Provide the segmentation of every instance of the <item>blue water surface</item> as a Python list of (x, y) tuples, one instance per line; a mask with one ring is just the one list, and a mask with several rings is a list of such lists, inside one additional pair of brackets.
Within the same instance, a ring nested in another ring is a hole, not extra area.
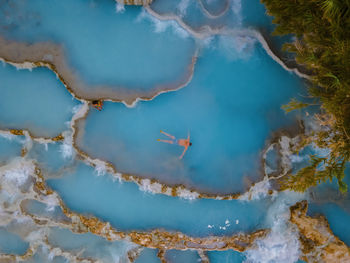
[(16, 138), (6, 138), (1, 135), (0, 136), (0, 165), (2, 165), (8, 162), (15, 157), (20, 156), (21, 154), (21, 150), (23, 145), (20, 139)]
[[(181, 90), (174, 93), (163, 94), (150, 102), (141, 102), (131, 109), (117, 103), (106, 103), (102, 112), (96, 110), (90, 111), (84, 126), (83, 138), (78, 143), (79, 147), (90, 155), (113, 163), (119, 171), (157, 179), (168, 184), (182, 184), (201, 191), (217, 193), (229, 193), (243, 191), (247, 186), (247, 182), (257, 180), (261, 175), (260, 154), (274, 131), (296, 123), (293, 114), (285, 115), (280, 105), (288, 102), (291, 97), (298, 96), (302, 83), (300, 79), (285, 70), (270, 58), (260, 46), (250, 39), (238, 39), (222, 36), (213, 40), (211, 45), (203, 50), (197, 64), (195, 74), (190, 84)], [(158, 131), (163, 130), (179, 138), (186, 138), (190, 134), (192, 144), (182, 161), (178, 159), (183, 149), (178, 146), (157, 142), (157, 139), (170, 140)], [(235, 50), (236, 41), (243, 41), (247, 47), (241, 51)]]
[(162, 263), (157, 255), (157, 250), (155, 249), (143, 248), (143, 249), (141, 253), (134, 262), (137, 263)]
[(207, 254), (211, 263), (240, 263), (244, 262), (244, 256), (243, 254), (236, 251), (230, 250), (226, 251), (208, 251)]
[(21, 239), (19, 236), (13, 233), (9, 232), (4, 228), (0, 226), (0, 253), (8, 254), (12, 254), (23, 255), (27, 250), (29, 246), (29, 244)]
[(184, 263), (182, 262), (191, 263), (197, 263), (201, 261), (201, 260), (197, 252), (198, 251), (191, 250), (187, 250), (183, 251), (179, 250), (167, 250), (165, 254), (165, 259), (170, 263)]
[[(62, 178), (47, 180), (48, 185), (58, 192), (68, 207), (77, 213), (92, 214), (105, 221), (110, 222), (116, 229), (125, 231), (134, 230), (142, 230), (147, 231), (157, 228), (163, 228), (167, 230), (177, 230), (189, 235), (197, 236), (220, 235), (230, 235), (241, 231), (248, 232), (256, 230), (264, 227), (263, 218), (268, 203), (263, 200), (245, 202), (237, 200), (226, 201), (220, 200), (201, 199), (193, 201), (188, 201), (183, 199), (166, 196), (159, 194), (151, 194), (140, 191), (135, 183), (121, 183), (114, 181), (108, 176), (97, 176), (91, 167), (81, 164), (74, 173), (70, 174)], [(231, 225), (225, 229), (220, 229), (220, 227), (224, 227), (226, 219), (230, 221)], [(239, 220), (239, 224), (234, 224), (235, 220)]]
[(18, 70), (14, 67), (9, 65), (4, 64), (0, 66), (0, 77), (1, 81), (0, 86), (1, 95), (0, 112), (0, 128), (5, 129), (27, 129), (36, 136), (51, 137), (56, 136), (68, 128), (66, 122), (72, 118), (73, 113), (72, 111), (74, 106), (78, 105), (77, 101), (73, 99), (62, 83), (58, 80), (53, 72), (46, 68), (36, 68), (31, 71), (27, 70)]
[[(0, 14), (7, 19), (0, 20), (0, 33), (9, 39), (31, 43), (49, 41), (63, 46), (69, 64), (83, 81), (89, 84), (117, 85), (111, 88), (117, 91), (119, 86), (125, 86), (136, 90), (149, 89), (161, 85), (167, 85), (183, 76), (186, 72), (194, 51), (194, 40), (171, 26), (164, 24), (160, 25), (152, 22), (140, 7), (127, 7), (123, 13), (117, 13), (115, 8), (116, 2), (112, 0), (95, 1), (77, 0), (73, 1), (67, 0), (17, 0), (3, 3), (0, 9)], [(84, 89), (94, 88), (87, 85)]]

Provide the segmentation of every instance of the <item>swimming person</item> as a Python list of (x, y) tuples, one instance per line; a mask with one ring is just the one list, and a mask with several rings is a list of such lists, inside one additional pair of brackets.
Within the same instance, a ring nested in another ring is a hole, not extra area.
[(176, 144), (181, 146), (184, 147), (184, 150), (179, 158), (181, 160), (183, 157), (189, 146), (193, 145), (192, 144), (190, 141), (190, 134), (188, 134), (188, 138), (186, 139), (178, 139), (178, 140), (173, 136), (161, 130), (160, 131), (160, 132), (169, 137), (172, 140), (165, 140), (157, 139), (157, 141), (158, 141), (171, 144)]

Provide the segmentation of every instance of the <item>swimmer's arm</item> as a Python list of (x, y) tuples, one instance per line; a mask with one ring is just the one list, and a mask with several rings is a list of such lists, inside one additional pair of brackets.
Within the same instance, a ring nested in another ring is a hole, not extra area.
[(181, 160), (183, 157), (188, 148), (189, 147), (185, 147), (184, 150), (179, 158)]

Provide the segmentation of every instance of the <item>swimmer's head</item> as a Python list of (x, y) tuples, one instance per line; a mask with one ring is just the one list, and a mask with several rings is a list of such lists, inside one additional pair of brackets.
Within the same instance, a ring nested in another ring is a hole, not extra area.
[(189, 146), (192, 146), (192, 143), (190, 141)]
[(93, 105), (97, 105), (99, 101), (97, 100), (93, 100), (92, 103)]

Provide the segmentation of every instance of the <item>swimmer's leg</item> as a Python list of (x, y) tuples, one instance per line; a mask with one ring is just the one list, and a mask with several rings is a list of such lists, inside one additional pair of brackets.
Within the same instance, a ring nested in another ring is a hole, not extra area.
[(165, 140), (157, 139), (157, 141), (164, 142), (165, 143), (174, 144), (174, 141), (170, 140)]
[(173, 140), (175, 140), (175, 137), (161, 130), (159, 131)]

